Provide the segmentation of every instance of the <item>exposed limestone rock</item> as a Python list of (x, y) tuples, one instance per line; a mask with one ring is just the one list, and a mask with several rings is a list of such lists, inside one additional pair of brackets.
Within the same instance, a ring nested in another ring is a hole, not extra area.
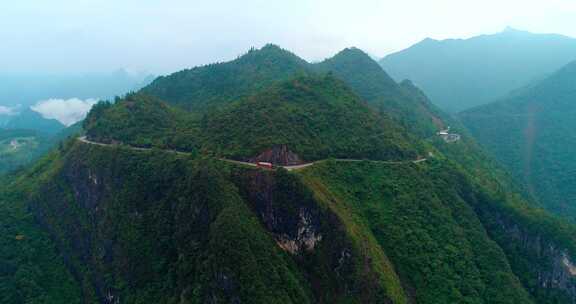
[(502, 217), (498, 217), (498, 224), (513, 240), (517, 241), (522, 250), (524, 250), (528, 256), (531, 256), (539, 260), (539, 264), (545, 266), (538, 268), (537, 273), (538, 285), (544, 289), (559, 290), (567, 294), (572, 303), (576, 303), (576, 266), (573, 259), (569, 254), (567, 249), (544, 237), (538, 234), (533, 234), (520, 225), (508, 219)]
[(270, 149), (263, 152), (259, 155), (253, 158), (249, 159), (250, 162), (269, 162), (276, 165), (287, 166), (303, 164), (304, 163), (297, 154), (290, 151), (286, 145), (277, 145)]
[(311, 217), (311, 214), (304, 209), (300, 209), (300, 220), (298, 223), (298, 228), (296, 237), (294, 238), (287, 234), (282, 234), (278, 236), (277, 240), (277, 244), (284, 250), (293, 254), (297, 254), (303, 250), (310, 251), (314, 249), (318, 242), (322, 241), (322, 235), (318, 233), (313, 225), (312, 226), (313, 220)]
[(288, 206), (287, 202), (283, 202), (284, 198), (279, 195), (282, 191), (277, 188), (277, 183), (274, 175), (262, 172), (255, 171), (249, 176), (247, 193), (254, 208), (267, 230), (272, 233), (279, 247), (292, 254), (297, 254), (305, 251), (311, 251), (322, 239), (322, 234), (320, 231), (320, 212), (314, 203), (303, 198), (295, 196), (293, 201)]

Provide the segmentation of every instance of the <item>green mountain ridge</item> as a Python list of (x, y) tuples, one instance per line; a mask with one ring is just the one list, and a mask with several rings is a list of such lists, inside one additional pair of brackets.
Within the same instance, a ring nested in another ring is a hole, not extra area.
[(574, 90), (576, 83), (576, 62), (573, 62), (546, 79), (536, 84), (517, 91), (509, 97), (494, 103), (466, 111), (460, 114), (462, 120), (479, 140), (500, 162), (506, 166), (547, 209), (557, 214), (573, 219), (576, 214), (572, 202), (576, 197), (572, 187), (573, 181), (571, 168), (574, 167), (574, 159), (571, 155), (576, 142), (571, 130), (576, 126), (573, 119), (576, 109), (573, 102), (576, 97)]
[(452, 39), (442, 40), (426, 39), (405, 50), (387, 56), (380, 61), (381, 66), (397, 80), (410, 79), (423, 89), (441, 109), (452, 112), (457, 112), (491, 102), (506, 95), (511, 91), (553, 72), (576, 58), (576, 39), (560, 35), (550, 34), (535, 34), (509, 28), (502, 32), (491, 35), (483, 35), (465, 39)]
[[(570, 303), (576, 301), (576, 285), (572, 271), (576, 254), (576, 227), (539, 209), (512, 185), (505, 172), (480, 149), (459, 123), (436, 109), (421, 90), (409, 81), (396, 85), (376, 63), (365, 59), (364, 53), (352, 48), (318, 65), (307, 65), (293, 54), (272, 45), (229, 62), (188, 70), (155, 80), (151, 86), (114, 102), (97, 104), (83, 123), (88, 139), (114, 145), (102, 146), (71, 139), (29, 169), (10, 177), (0, 196), (0, 213), (9, 215), (1, 227), (4, 251), (0, 252), (0, 288), (4, 303), (58, 303), (59, 298), (71, 303), (346, 303)], [(421, 155), (428, 158), (422, 162), (324, 161), (296, 171), (270, 170), (233, 164), (219, 159), (224, 156), (238, 158), (250, 157), (281, 144), (305, 160), (346, 156), (370, 159), (413, 159)], [(449, 144), (434, 133), (449, 124), (463, 139)], [(37, 251), (46, 252), (46, 259), (25, 259)], [(64, 282), (60, 287), (46, 283), (53, 280)], [(221, 79), (228, 79), (227, 88), (221, 88)], [(408, 123), (416, 117), (420, 124)]]
[(307, 63), (295, 55), (274, 45), (270, 44), (259, 50), (252, 49), (247, 53), (235, 60), (225, 63), (217, 63), (178, 72), (168, 76), (160, 77), (140, 91), (145, 94), (155, 96), (165, 101), (182, 106), (188, 109), (201, 109), (210, 105), (215, 105), (228, 102), (250, 94), (276, 81), (286, 80), (295, 74), (305, 71)]

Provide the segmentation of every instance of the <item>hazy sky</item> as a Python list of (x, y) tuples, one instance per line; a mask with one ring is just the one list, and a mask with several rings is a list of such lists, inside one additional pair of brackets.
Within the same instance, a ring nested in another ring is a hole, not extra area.
[(400, 50), (426, 37), (441, 39), (470, 37), (478, 34), (498, 32), (508, 25), (533, 32), (554, 32), (576, 37), (576, 0), (354, 0), (296, 0), (284, 1), (262, 0), (52, 0), (5, 0), (0, 5), (0, 73), (70, 73), (108, 71), (123, 67), (139, 71), (165, 73), (201, 64), (232, 59), (252, 46), (258, 47), (268, 42), (276, 43), (309, 60), (320, 60), (347, 46), (358, 46), (376, 57)]

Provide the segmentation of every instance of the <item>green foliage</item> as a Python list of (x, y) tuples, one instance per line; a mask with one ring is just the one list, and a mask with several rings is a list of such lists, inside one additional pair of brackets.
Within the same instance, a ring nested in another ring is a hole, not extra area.
[[(9, 179), (5, 177), (1, 179), (2, 185), (0, 189), (0, 217), (2, 221), (0, 228), (0, 302), (8, 304), (33, 303), (51, 304), (68, 303), (81, 303), (80, 289), (73, 276), (65, 266), (65, 261), (60, 254), (48, 233), (39, 224), (24, 203), (26, 192), (22, 189), (30, 189), (36, 185), (37, 180), (32, 177), (26, 182), (30, 185), (26, 187), (17, 186)], [(54, 159), (53, 155), (43, 161), (43, 163), (50, 162)]]
[(478, 139), (513, 175), (546, 209), (558, 215), (565, 216), (573, 220), (576, 219), (576, 206), (572, 203), (576, 200), (575, 175), (573, 169), (576, 163), (573, 148), (576, 144), (575, 123), (576, 108), (573, 101), (576, 97), (573, 90), (576, 83), (576, 64), (573, 63), (542, 82), (517, 92), (504, 100), (465, 112), (460, 115), (464, 123)]
[(378, 64), (361, 50), (353, 48), (344, 50), (331, 58), (319, 63), (311, 64), (291, 53), (273, 45), (269, 45), (259, 50), (253, 50), (233, 61), (208, 65), (175, 73), (169, 76), (160, 78), (140, 92), (155, 96), (169, 103), (194, 111), (204, 111), (208, 108), (215, 108), (252, 95), (273, 85), (293, 78), (297, 76), (329, 73), (345, 82), (361, 99), (385, 116), (395, 119), (397, 123), (419, 136), (428, 137), (444, 126), (442, 122), (446, 117), (432, 105), (422, 93), (409, 82), (404, 82), (400, 85), (394, 82)]
[(142, 152), (125, 149), (110, 149), (78, 143), (68, 148), (61, 167), (55, 169), (50, 178), (44, 179), (30, 200), (31, 209), (42, 216), (42, 220), (59, 242), (59, 249), (66, 254), (69, 266), (77, 276), (78, 284), (88, 290), (93, 289), (97, 299), (109, 294), (128, 303), (175, 303), (181, 299), (194, 303), (203, 303), (210, 299), (222, 302), (240, 301), (254, 303), (306, 303), (311, 301), (309, 288), (290, 258), (278, 248), (240, 197), (235, 186), (223, 178), (219, 171), (223, 169), (220, 164), (193, 159), (178, 154), (154, 151)]
[(87, 118), (85, 124), (86, 133), (90, 139), (100, 142), (119, 142), (141, 147), (157, 147), (184, 151), (199, 150), (223, 157), (242, 159), (253, 157), (277, 145), (286, 145), (305, 160), (316, 160), (330, 157), (384, 159), (400, 159), (415, 158), (417, 153), (406, 133), (390, 119), (382, 117), (366, 106), (340, 81), (330, 76), (298, 77), (271, 87), (259, 93), (223, 107), (205, 112), (200, 118), (194, 113), (188, 113), (144, 95), (130, 95), (114, 105), (104, 104), (95, 108)]
[(433, 135), (444, 126), (442, 121), (445, 117), (428, 100), (424, 94), (409, 81), (403, 82), (399, 85), (393, 80), (388, 75), (379, 65), (366, 54), (357, 48), (350, 48), (342, 51), (333, 57), (314, 65), (313, 69), (322, 72), (328, 72), (341, 79), (362, 98), (383, 116), (388, 116), (393, 118), (406, 129), (421, 137), (428, 137)]
[(153, 97), (140, 94), (130, 94), (113, 105), (107, 101), (95, 105), (83, 123), (86, 134), (90, 139), (103, 143), (119, 142), (141, 147), (161, 147), (166, 149), (193, 150), (197, 145), (195, 138), (197, 123), (192, 120), (194, 116), (177, 108), (168, 105)]
[(202, 129), (204, 148), (232, 158), (245, 158), (257, 155), (263, 151), (277, 145), (284, 144), (306, 160), (324, 159), (329, 157), (342, 158), (399, 159), (414, 158), (416, 154), (402, 130), (391, 121), (381, 117), (364, 105), (360, 101), (343, 83), (328, 75), (321, 77), (300, 77), (273, 87), (263, 92), (210, 114), (206, 124)]
[(383, 165), (368, 163), (326, 163), (308, 170), (304, 174), (321, 183), (336, 197), (340, 197), (364, 221), (391, 259), (400, 275), (410, 287), (417, 302), (428, 303), (531, 303), (529, 296), (511, 270), (504, 254), (488, 237), (470, 205), (458, 192), (458, 184), (451, 184), (453, 178), (448, 170), (440, 164), (436, 166), (408, 165)]
[(348, 210), (340, 209), (334, 198), (315, 194), (307, 184), (297, 175), (281, 169), (277, 171), (249, 170), (237, 168), (234, 176), (239, 189), (255, 213), (259, 215), (267, 230), (281, 240), (304, 240), (311, 230), (317, 238), (312, 249), (307, 247), (310, 241), (305, 242), (302, 250), (295, 254), (294, 258), (298, 266), (312, 285), (316, 303), (408, 303), (408, 300), (393, 266), (382, 249), (368, 230), (355, 220)]
[(201, 109), (239, 99), (241, 97), (247, 96), (278, 81), (286, 80), (306, 70), (306, 62), (293, 54), (274, 45), (268, 45), (259, 50), (252, 49), (246, 54), (233, 61), (225, 63), (218, 63), (181, 71), (165, 77), (160, 77), (140, 92), (154, 96), (187, 109)]
[[(159, 79), (139, 93), (96, 105), (83, 124), (89, 139), (100, 142), (129, 144), (105, 147), (69, 140), (36, 166), (12, 176), (11, 195), (0, 208), (10, 220), (0, 241), (9, 251), (0, 255), (0, 276), (8, 278), (0, 291), (13, 302), (28, 296), (31, 303), (52, 303), (54, 298), (91, 303), (110, 297), (129, 303), (472, 303), (553, 303), (563, 301), (565, 294), (559, 288), (541, 288), (540, 275), (555, 273), (550, 258), (522, 241), (528, 238), (542, 239), (570, 257), (576, 256), (575, 228), (529, 205), (503, 171), (482, 152), (460, 126), (435, 109), (410, 81), (397, 85), (362, 52), (350, 49), (318, 65), (311, 65), (278, 47), (268, 46), (232, 61), (184, 71)], [(420, 164), (361, 161), (350, 162), (322, 161), (297, 173), (246, 168), (220, 161), (217, 157), (246, 158), (283, 143), (306, 160), (330, 158), (404, 160), (432, 152), (428, 160)], [(47, 252), (41, 259), (26, 252), (34, 252), (9, 238), (20, 230), (43, 242), (29, 245)], [(314, 239), (315, 249), (296, 252), (280, 249), (304, 238), (311, 228), (322, 236)], [(449, 123), (464, 139), (450, 145), (432, 135)], [(64, 283), (56, 286), (38, 278), (56, 278)], [(13, 273), (21, 268), (28, 282)]]

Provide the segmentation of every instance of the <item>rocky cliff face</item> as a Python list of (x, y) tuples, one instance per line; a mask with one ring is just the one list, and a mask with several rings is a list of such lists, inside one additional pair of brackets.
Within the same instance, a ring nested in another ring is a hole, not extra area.
[(235, 178), (242, 195), (259, 218), (266, 230), (270, 232), (280, 248), (291, 255), (299, 266), (305, 271), (313, 286), (319, 286), (327, 284), (333, 288), (333, 298), (323, 296), (319, 290), (315, 290), (318, 303), (328, 303), (339, 297), (349, 297), (362, 300), (367, 303), (394, 303), (385, 294), (378, 282), (370, 280), (376, 276), (370, 264), (370, 257), (357, 250), (346, 236), (344, 225), (336, 215), (325, 208), (321, 208), (311, 191), (306, 188), (298, 178), (282, 170), (278, 171), (253, 170), (238, 172)]
[(576, 266), (572, 257), (569, 255), (568, 250), (555, 242), (539, 234), (533, 233), (525, 229), (510, 219), (499, 217), (498, 222), (499, 226), (507, 233), (509, 239), (513, 240), (519, 248), (528, 256), (534, 260), (536, 260), (541, 267), (537, 267), (535, 273), (538, 287), (548, 291), (548, 292), (561, 291), (567, 295), (572, 303), (576, 303)]
[(390, 297), (386, 284), (378, 277), (383, 275), (375, 271), (371, 256), (354, 243), (340, 218), (319, 203), (297, 176), (284, 170), (275, 171), (227, 167), (226, 163), (201, 164), (174, 154), (135, 151), (78, 145), (65, 158), (53, 177), (40, 188), (31, 205), (36, 216), (51, 233), (83, 292), (83, 303), (100, 303), (105, 304), (150, 302), (193, 303), (273, 303), (277, 298), (282, 303), (331, 303), (345, 301), (352, 303), (406, 303)]
[(270, 149), (263, 152), (259, 155), (253, 158), (249, 159), (250, 162), (269, 162), (276, 165), (286, 166), (303, 164), (304, 163), (297, 154), (294, 153), (289, 150), (287, 145), (277, 145)]
[(551, 303), (576, 303), (576, 266), (574, 258), (570, 253), (569, 248), (563, 245), (561, 241), (548, 234), (544, 234), (541, 228), (534, 229), (533, 225), (529, 225), (504, 213), (496, 208), (487, 208), (483, 206), (477, 210), (490, 234), (506, 253), (512, 268), (528, 291), (540, 302)]
[[(267, 230), (272, 233), (278, 245), (284, 250), (294, 255), (312, 251), (323, 238), (323, 234), (320, 219), (322, 214), (317, 205), (310, 195), (306, 193), (290, 193), (292, 189), (288, 189), (287, 185), (279, 184), (277, 179), (276, 174), (264, 171), (252, 171), (244, 173), (244, 183), (241, 187), (245, 196)], [(292, 199), (285, 195), (293, 195)]]

